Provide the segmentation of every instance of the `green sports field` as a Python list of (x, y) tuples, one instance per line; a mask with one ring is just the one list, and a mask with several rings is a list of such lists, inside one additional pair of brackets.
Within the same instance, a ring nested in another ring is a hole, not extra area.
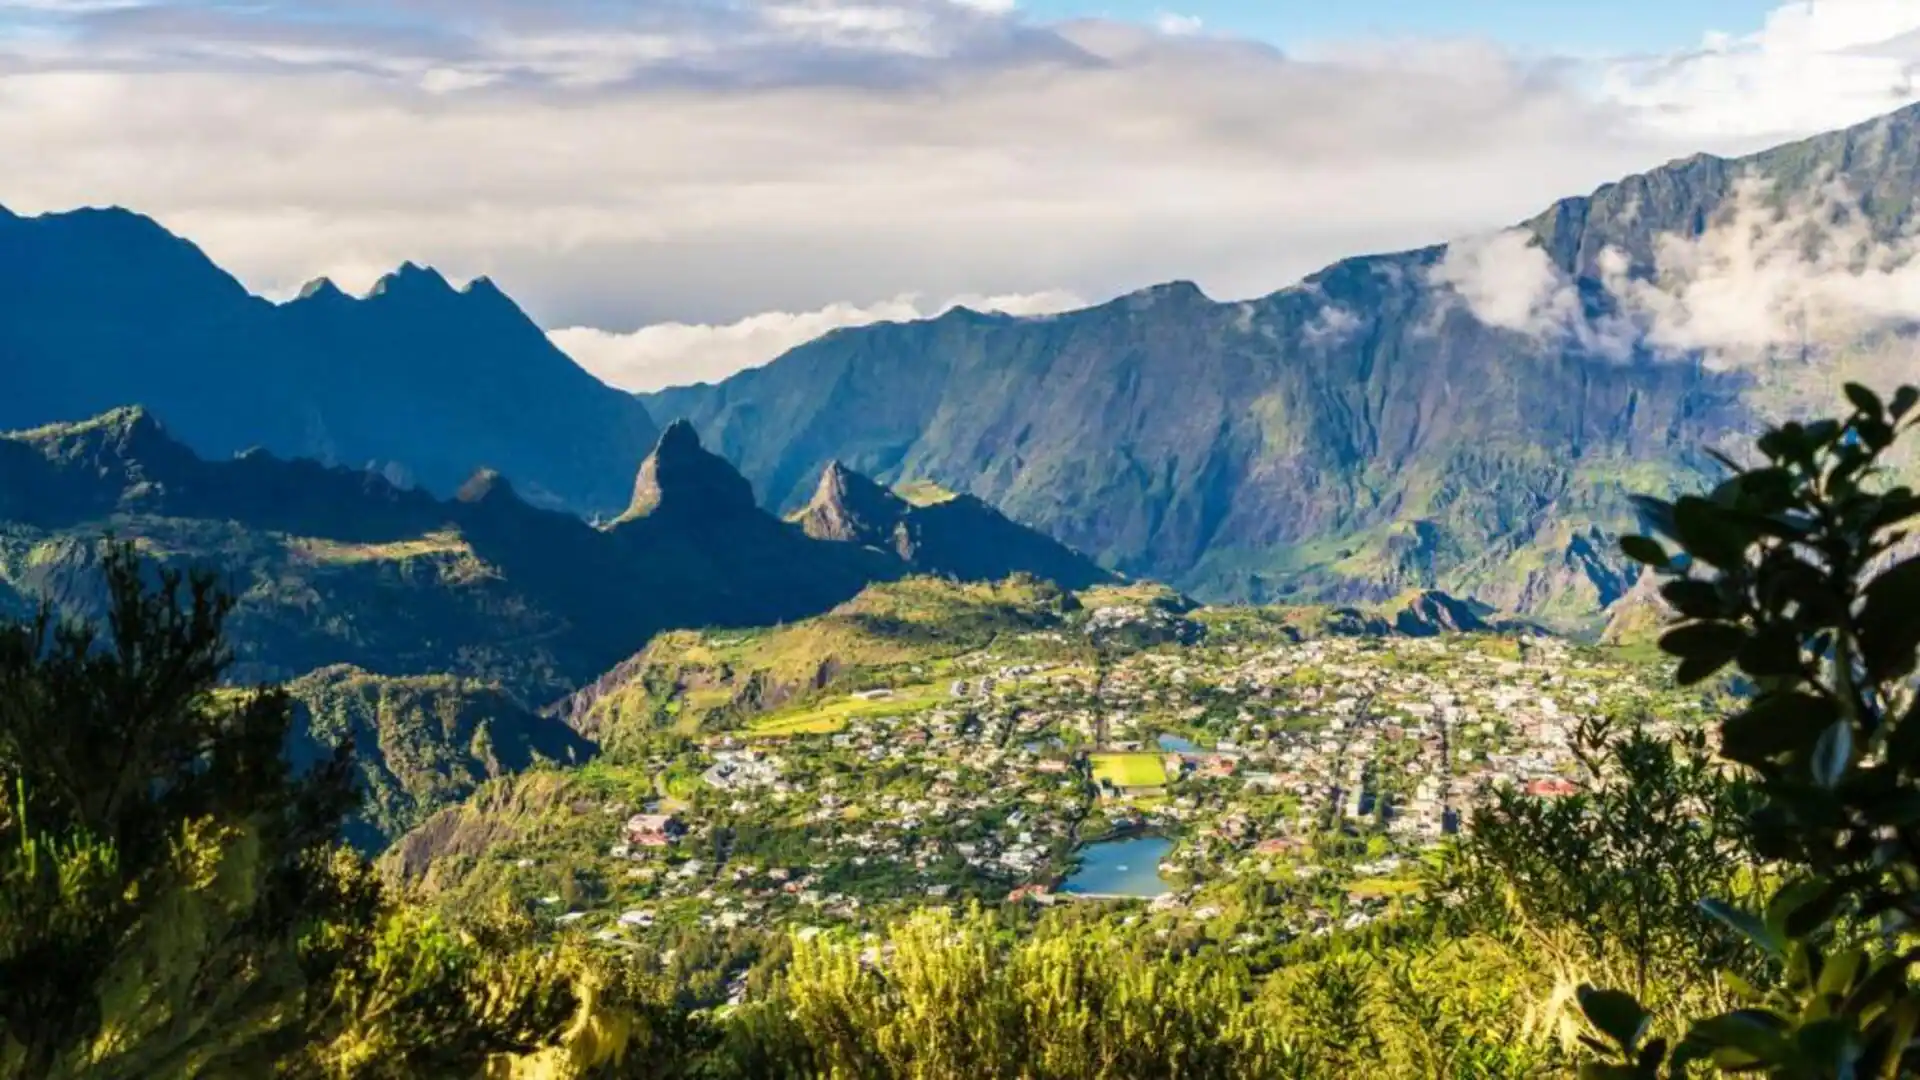
[(1119, 788), (1153, 787), (1162, 786), (1168, 783), (1161, 755), (1156, 753), (1102, 753), (1089, 756), (1095, 781), (1109, 781)]

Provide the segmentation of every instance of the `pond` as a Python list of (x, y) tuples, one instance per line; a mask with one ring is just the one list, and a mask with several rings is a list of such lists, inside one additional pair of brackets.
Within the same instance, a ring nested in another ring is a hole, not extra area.
[(1063, 883), (1061, 891), (1067, 893), (1154, 898), (1172, 891), (1160, 875), (1157, 867), (1172, 849), (1172, 841), (1162, 837), (1142, 837), (1094, 844), (1081, 850), (1081, 867)]
[(1182, 754), (1191, 754), (1201, 752), (1201, 747), (1186, 738), (1170, 734), (1163, 734), (1158, 737), (1158, 745), (1165, 751)]

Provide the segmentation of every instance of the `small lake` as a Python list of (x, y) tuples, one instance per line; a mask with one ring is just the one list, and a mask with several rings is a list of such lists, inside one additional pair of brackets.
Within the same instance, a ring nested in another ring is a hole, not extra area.
[(1161, 837), (1143, 837), (1093, 844), (1080, 851), (1081, 867), (1062, 884), (1061, 892), (1153, 898), (1170, 892), (1170, 886), (1159, 876), (1158, 865), (1173, 848), (1172, 840)]
[(1169, 734), (1163, 734), (1158, 737), (1158, 744), (1161, 749), (1178, 754), (1192, 754), (1202, 752), (1201, 747), (1186, 738)]

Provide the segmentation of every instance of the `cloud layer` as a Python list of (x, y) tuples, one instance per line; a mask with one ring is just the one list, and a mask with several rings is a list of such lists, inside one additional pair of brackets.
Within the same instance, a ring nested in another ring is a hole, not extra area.
[[(0, 2), (0, 145), (33, 148), (31, 166), (8, 170), (0, 202), (22, 212), (118, 202), (156, 215), (263, 293), (283, 296), (320, 273), (359, 288), (406, 258), (436, 264), (454, 278), (490, 274), (547, 326), (572, 327), (560, 339), (593, 367), (644, 383), (714, 376), (804, 331), (859, 312), (901, 310), (901, 297), (1116, 295), (1156, 281), (1189, 277), (1223, 298), (1265, 293), (1348, 254), (1416, 246), (1522, 219), (1555, 198), (1695, 150), (1743, 150), (1762, 137), (1856, 120), (1914, 97), (1901, 81), (1920, 49), (1913, 4), (1852, 0), (1787, 5), (1755, 35), (1712, 39), (1687, 55), (1619, 61), (1522, 58), (1477, 42), (1357, 43), (1304, 57), (1205, 33), (1192, 22), (1034, 24), (1003, 0), (700, 0), (623, 4), (584, 0), (273, 0), (250, 4)], [(1479, 300), (1509, 322), (1560, 318), (1552, 287), (1502, 307), (1502, 290)], [(1525, 252), (1493, 249), (1489, 271)]]
[(554, 343), (602, 380), (628, 390), (643, 391), (697, 382), (717, 381), (743, 369), (764, 364), (783, 353), (832, 330), (889, 321), (908, 321), (933, 317), (957, 307), (1019, 315), (1049, 314), (1085, 306), (1086, 300), (1068, 292), (991, 297), (961, 297), (932, 306), (909, 294), (867, 308), (843, 303), (805, 313), (766, 312), (727, 325), (691, 325), (675, 322), (655, 324), (625, 335), (582, 326), (551, 332)]
[(1598, 260), (1601, 287), (1609, 300), (1596, 311), (1583, 305), (1574, 282), (1552, 262), (1530, 232), (1511, 230), (1455, 242), (1428, 277), (1449, 301), (1486, 325), (1623, 361), (1635, 355), (1701, 357), (1721, 367), (1760, 363), (1784, 351), (1851, 347), (1881, 333), (1920, 325), (1920, 238), (1910, 229), (1890, 237), (1877, 234), (1857, 195), (1843, 180), (1828, 175), (1804, 191), (1778, 192), (1773, 178), (1755, 173), (1737, 179), (1732, 196), (1700, 233), (1665, 233), (1655, 238), (1653, 265), (1636, 271), (1625, 251), (1607, 247)]

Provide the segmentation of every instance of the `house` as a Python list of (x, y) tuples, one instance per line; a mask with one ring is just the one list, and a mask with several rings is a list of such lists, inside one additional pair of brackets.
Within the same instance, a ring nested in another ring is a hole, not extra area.
[(1580, 788), (1572, 782), (1561, 778), (1545, 778), (1531, 781), (1525, 785), (1525, 792), (1530, 796), (1556, 798), (1576, 794)]
[(629, 843), (636, 846), (663, 847), (671, 844), (686, 833), (686, 826), (676, 816), (656, 814), (635, 814), (626, 821), (626, 832)]

